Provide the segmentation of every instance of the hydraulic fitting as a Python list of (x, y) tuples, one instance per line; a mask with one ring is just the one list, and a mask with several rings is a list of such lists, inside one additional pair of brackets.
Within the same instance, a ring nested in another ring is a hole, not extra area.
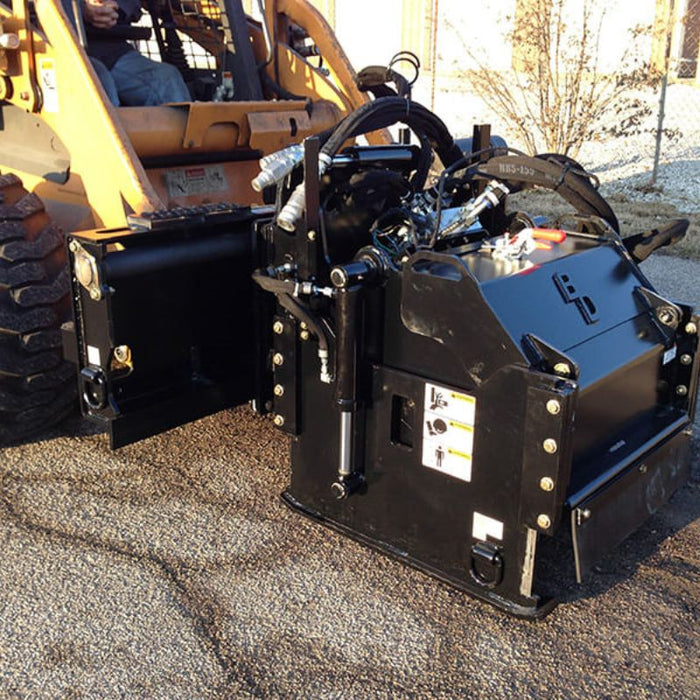
[(255, 191), (260, 192), (266, 187), (275, 184), (285, 178), (302, 161), (304, 154), (303, 147), (299, 145), (295, 145), (277, 152), (260, 160), (261, 172), (250, 184)]
[(263, 157), (259, 161), (260, 170), (265, 170), (270, 163), (280, 159), (296, 159), (296, 162), (300, 162), (303, 157), (304, 149), (303, 144), (294, 144), (292, 145)]
[[(298, 222), (302, 217), (304, 212), (306, 195), (305, 185), (302, 181), (295, 189), (278, 216), (277, 223), (281, 228), (289, 232), (294, 232)], [(319, 153), (319, 177), (325, 173), (332, 162), (332, 158), (328, 155), (324, 153)]]
[(488, 183), (483, 193), (464, 206), (455, 221), (440, 231), (439, 237), (443, 237), (451, 234), (461, 229), (467, 228), (474, 223), (482, 212), (493, 207), (497, 206), (500, 202), (510, 191), (503, 183), (493, 180)]

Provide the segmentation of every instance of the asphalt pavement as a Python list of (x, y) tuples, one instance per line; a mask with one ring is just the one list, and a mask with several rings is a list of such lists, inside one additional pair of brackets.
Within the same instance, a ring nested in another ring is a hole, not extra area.
[[(516, 698), (700, 698), (700, 461), (696, 442), (691, 481), (601, 564), (584, 586), (565, 585), (562, 604), (545, 620), (535, 623), (516, 620), (435, 580), (294, 514), (278, 500), (289, 476), (288, 440), (246, 407), (222, 413), (112, 453), (104, 436), (76, 417), (30, 443), (0, 452), (0, 698), (228, 698), (251, 697), (352, 698), (441, 697)], [(662, 293), (700, 306), (700, 263), (658, 256), (644, 266)]]

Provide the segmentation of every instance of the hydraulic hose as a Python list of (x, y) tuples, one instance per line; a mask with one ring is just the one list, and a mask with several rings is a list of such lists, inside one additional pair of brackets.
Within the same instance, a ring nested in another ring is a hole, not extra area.
[(432, 163), (431, 150), (431, 146), (427, 137), (422, 133), (417, 135), (421, 145), (420, 158), (416, 171), (411, 180), (414, 191), (419, 191), (423, 189), (428, 177)]
[(618, 234), (620, 229), (618, 220), (607, 201), (603, 198), (587, 178), (575, 172), (566, 165), (523, 155), (498, 156), (476, 166), (472, 170), (471, 176), (538, 186), (556, 191), (580, 213), (598, 216), (607, 221)]
[(320, 324), (306, 307), (289, 294), (281, 294), (277, 297), (280, 304), (294, 316), (299, 321), (305, 323), (311, 333), (316, 336), (320, 351), (328, 351), (328, 340)]
[(263, 68), (271, 63), (274, 57), (274, 52), (273, 43), (269, 27), (266, 20), (264, 1), (262, 0), (257, 0), (258, 9), (261, 16), (261, 22), (266, 51), (266, 56), (263, 62), (257, 68)]
[(261, 79), (265, 87), (266, 87), (281, 99), (288, 100), (294, 100), (298, 101), (307, 100), (307, 97), (293, 93), (283, 87), (272, 78), (268, 74), (264, 69), (265, 64), (264, 64), (260, 71)]
[(356, 136), (390, 126), (398, 122), (406, 123), (416, 134), (424, 134), (444, 164), (448, 166), (463, 155), (443, 121), (421, 104), (398, 97), (383, 97), (364, 105), (344, 119), (334, 130), (322, 147), (321, 151), (331, 156), (335, 155), (345, 141)]
[[(398, 95), (404, 98), (410, 97), (411, 86), (406, 78), (399, 73), (387, 67), (379, 66), (368, 66), (359, 72), (356, 79), (356, 83), (359, 89), (364, 92), (367, 91), (372, 92), (376, 97)], [(397, 86), (395, 91), (386, 84), (391, 82)]]
[(325, 332), (319, 322), (305, 305), (293, 296), (296, 284), (293, 280), (282, 280), (272, 277), (260, 270), (252, 272), (252, 280), (265, 291), (275, 294), (280, 305), (292, 314), (297, 320), (306, 324), (310, 332), (317, 337), (320, 351), (328, 352), (328, 340)]
[[(421, 143), (422, 156), (420, 166), (414, 179), (416, 185), (423, 185), (430, 166), (430, 151), (435, 151), (446, 167), (462, 159), (463, 153), (442, 120), (421, 104), (397, 96), (380, 98), (364, 105), (349, 115), (332, 130), (323, 132), (317, 136), (321, 144), (319, 156), (319, 176), (323, 174), (330, 165), (333, 157), (347, 140), (363, 134), (385, 128), (399, 122), (404, 123), (416, 133)], [(277, 216), (277, 225), (292, 233), (303, 214), (305, 198), (305, 184), (301, 183), (293, 192)]]

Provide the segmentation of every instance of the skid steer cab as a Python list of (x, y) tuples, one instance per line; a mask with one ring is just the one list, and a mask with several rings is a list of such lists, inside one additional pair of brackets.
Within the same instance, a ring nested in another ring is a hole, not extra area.
[[(659, 296), (636, 264), (655, 249), (683, 237), (688, 222), (674, 220), (657, 230), (621, 239), (617, 219), (588, 173), (565, 157), (524, 157), (478, 126), (470, 142), (456, 143), (439, 117), (404, 96), (383, 96), (351, 113), (336, 127), (261, 161), (256, 183), (275, 206), (210, 205), (130, 215), (127, 227), (71, 234), (69, 242), (75, 324), (65, 336), (77, 366), (83, 413), (108, 428), (114, 448), (223, 408), (249, 402), (291, 437), (291, 479), (282, 499), (294, 509), (517, 616), (540, 617), (553, 607), (544, 573), (563, 548), (551, 546), (555, 536), (568, 538), (577, 580), (671, 496), (687, 477), (690, 433), (698, 385), (698, 318), (688, 306)], [(519, 190), (534, 187), (556, 190), (571, 206), (571, 214), (554, 220), (544, 212), (523, 212), (509, 201)], [(352, 139), (399, 122), (411, 129), (420, 145), (348, 146)], [(428, 180), (433, 159), (444, 167), (438, 177)]]

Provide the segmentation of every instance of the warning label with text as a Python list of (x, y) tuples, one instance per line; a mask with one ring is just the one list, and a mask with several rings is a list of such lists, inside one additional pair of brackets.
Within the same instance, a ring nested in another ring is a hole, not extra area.
[(222, 165), (207, 166), (186, 168), (166, 171), (164, 175), (170, 197), (174, 198), (179, 197), (207, 194), (226, 191), (228, 186)]
[(426, 383), (425, 388), (423, 424), (423, 442), (422, 461), (423, 465), (465, 481), (471, 481), (473, 447), (474, 443), (474, 429), (476, 409), (476, 399), (472, 396), (430, 383)]

